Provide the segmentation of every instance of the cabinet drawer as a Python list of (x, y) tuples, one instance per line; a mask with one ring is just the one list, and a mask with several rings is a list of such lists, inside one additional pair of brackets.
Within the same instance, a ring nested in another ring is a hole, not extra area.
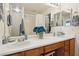
[(24, 55), (27, 56), (40, 56), (43, 52), (43, 48), (37, 48), (35, 49), (24, 51)]
[(61, 42), (57, 43), (50, 45), (44, 47), (45, 51), (45, 53), (49, 52), (61, 47), (64, 47), (64, 42)]

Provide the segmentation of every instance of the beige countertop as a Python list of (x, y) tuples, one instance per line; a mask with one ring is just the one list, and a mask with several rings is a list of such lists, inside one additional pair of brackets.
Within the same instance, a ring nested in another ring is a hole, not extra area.
[(74, 35), (67, 35), (56, 37), (58, 36), (54, 37), (50, 35), (51, 36), (47, 36), (42, 39), (32, 38), (27, 38), (29, 39), (22, 42), (18, 42), (10, 43), (3, 45), (0, 46), (0, 55), (5, 55), (12, 54), (18, 52), (25, 51), (23, 50), (28, 50), (40, 47), (47, 45), (52, 44), (66, 40), (68, 40), (72, 38), (76, 38), (75, 37)]

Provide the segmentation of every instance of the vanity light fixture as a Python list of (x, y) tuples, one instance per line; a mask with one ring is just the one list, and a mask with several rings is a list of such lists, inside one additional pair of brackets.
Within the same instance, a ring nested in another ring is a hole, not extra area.
[(17, 6), (14, 10), (19, 13), (20, 12), (20, 8), (18, 7)]

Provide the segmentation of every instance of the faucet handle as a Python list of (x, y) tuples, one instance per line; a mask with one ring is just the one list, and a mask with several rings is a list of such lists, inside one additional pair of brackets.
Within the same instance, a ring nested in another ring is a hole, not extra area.
[(22, 38), (18, 38), (17, 41), (20, 42), (24, 41), (26, 39)]

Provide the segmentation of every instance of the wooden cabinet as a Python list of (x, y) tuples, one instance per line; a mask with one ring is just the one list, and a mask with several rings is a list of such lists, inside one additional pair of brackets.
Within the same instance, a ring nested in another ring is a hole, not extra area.
[(44, 47), (45, 51), (45, 53), (47, 53), (56, 49), (61, 48), (59, 47), (64, 47), (64, 42), (60, 42), (58, 43), (52, 44)]
[(64, 47), (59, 47), (61, 48), (56, 49), (54, 54), (52, 55), (57, 56), (64, 56)]
[(65, 50), (64, 54), (65, 56), (69, 56), (70, 54), (70, 48), (69, 44), (70, 46), (70, 41), (68, 40), (64, 42), (64, 52)]
[(75, 41), (76, 40), (72, 39), (70, 41), (70, 56), (74, 56), (75, 54)]
[(64, 49), (65, 47), (65, 53), (64, 51), (66, 57), (67, 56), (74, 56), (75, 54), (75, 39), (74, 38), (66, 41), (65, 40), (65, 45)]
[[(29, 50), (25, 51), (12, 54), (8, 55), (11, 56), (38, 56), (45, 55), (43, 56), (48, 55), (53, 56), (51, 55), (58, 56), (74, 56), (75, 54), (75, 39), (73, 38), (74, 39), (67, 40), (53, 44), (47, 45), (42, 47)], [(53, 52), (54, 52), (54, 53), (53, 54)]]
[(25, 56), (39, 56), (43, 54), (44, 53), (43, 48), (42, 46), (42, 48), (38, 48), (26, 51), (24, 53)]
[(43, 48), (44, 47), (40, 48), (37, 48), (30, 50), (25, 51), (12, 54), (6, 56), (40, 56), (44, 53)]
[[(52, 55), (57, 55), (55, 56), (59, 55), (63, 55), (64, 51), (63, 46), (64, 48), (64, 42), (57, 42), (59, 43), (52, 44), (44, 47), (45, 51), (44, 50), (44, 55), (46, 55), (51, 54), (52, 56), (51, 52), (55, 51), (56, 52)], [(60, 52), (61, 52), (61, 53), (60, 54)]]
[(24, 52), (20, 52), (16, 53), (8, 55), (6, 56), (24, 56)]

